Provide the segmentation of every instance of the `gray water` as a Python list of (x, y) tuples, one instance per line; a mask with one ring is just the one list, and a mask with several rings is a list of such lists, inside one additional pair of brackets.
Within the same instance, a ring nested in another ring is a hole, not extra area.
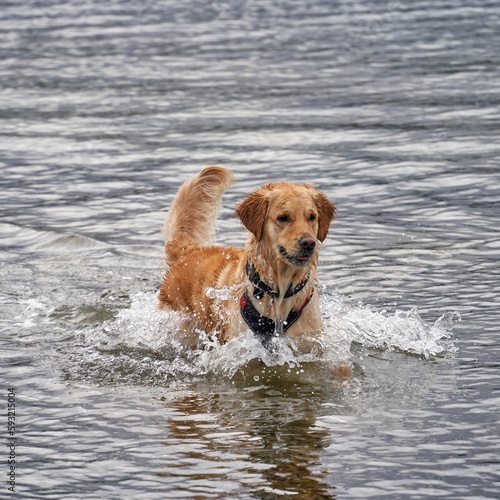
[[(46, 499), (285, 498), (500, 498), (499, 362), (500, 70), (500, 7), (497, 1), (303, 1), (279, 0), (175, 1), (6, 1), (1, 2), (0, 31), (0, 332), (2, 408), (6, 409), (8, 388), (15, 388), (15, 493), (9, 492), (7, 416), (2, 417), (1, 497)], [(227, 194), (217, 236), (221, 244), (243, 244), (246, 235), (232, 214), (235, 204), (254, 188), (272, 179), (313, 182), (336, 202), (339, 214), (321, 251), (320, 272), (325, 355), (296, 358), (282, 345), (271, 355), (249, 333), (223, 347), (206, 337), (193, 352), (178, 344), (179, 316), (155, 310), (156, 293), (163, 273), (161, 227), (166, 209), (180, 183), (209, 163), (233, 169), (238, 182)], [(337, 363), (350, 363), (355, 371), (350, 381), (337, 381), (331, 371)]]

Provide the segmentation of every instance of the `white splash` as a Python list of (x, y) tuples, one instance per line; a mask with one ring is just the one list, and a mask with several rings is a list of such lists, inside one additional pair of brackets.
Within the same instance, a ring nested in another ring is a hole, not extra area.
[(461, 319), (458, 312), (447, 312), (431, 324), (426, 323), (414, 308), (408, 311), (397, 310), (392, 314), (384, 310), (378, 311), (369, 305), (358, 304), (354, 306), (347, 304), (340, 295), (334, 296), (322, 296), (321, 305), (327, 335), (340, 336), (367, 347), (388, 350), (396, 349), (404, 352), (418, 355), (428, 358), (456, 352), (456, 347), (451, 340), (453, 325)]
[[(232, 377), (255, 359), (267, 366), (281, 366), (294, 368), (308, 362), (349, 363), (351, 358), (350, 347), (353, 342), (372, 348), (387, 350), (397, 350), (426, 357), (440, 356), (454, 351), (454, 344), (450, 340), (453, 323), (460, 319), (457, 313), (445, 314), (432, 325), (425, 323), (415, 310), (407, 312), (397, 311), (392, 315), (365, 305), (350, 305), (339, 295), (321, 294), (321, 307), (325, 330), (320, 340), (321, 352), (297, 355), (287, 341), (281, 338), (275, 339), (271, 350), (266, 349), (249, 330), (223, 346), (200, 330), (196, 330), (197, 340), (194, 346), (187, 346), (183, 339), (186, 335), (186, 316), (180, 313), (157, 310), (157, 294), (150, 292), (135, 295), (129, 308), (120, 311), (115, 319), (107, 322), (101, 328), (91, 327), (83, 333), (83, 344), (90, 348), (83, 357), (80, 364), (83, 370), (90, 366), (89, 378), (97, 377), (105, 383), (126, 382), (130, 383), (147, 381), (155, 385), (181, 377), (214, 374)], [(102, 364), (100, 371), (96, 365)]]

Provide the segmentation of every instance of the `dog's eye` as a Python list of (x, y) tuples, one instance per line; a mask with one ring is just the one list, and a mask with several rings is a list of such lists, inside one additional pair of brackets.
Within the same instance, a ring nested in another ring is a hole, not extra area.
[(316, 215), (314, 214), (310, 214), (309, 217), (309, 221), (315, 221), (316, 219)]
[(288, 215), (287, 214), (283, 214), (279, 216), (278, 215), (277, 220), (280, 222), (288, 222), (290, 220)]

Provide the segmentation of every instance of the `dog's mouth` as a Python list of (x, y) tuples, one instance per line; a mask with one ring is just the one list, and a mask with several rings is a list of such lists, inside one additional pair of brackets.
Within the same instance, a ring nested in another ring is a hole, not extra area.
[(293, 265), (297, 267), (303, 267), (307, 265), (310, 261), (313, 255), (314, 251), (305, 251), (292, 255), (288, 253), (284, 247), (280, 246), (279, 249), (281, 255), (289, 262)]

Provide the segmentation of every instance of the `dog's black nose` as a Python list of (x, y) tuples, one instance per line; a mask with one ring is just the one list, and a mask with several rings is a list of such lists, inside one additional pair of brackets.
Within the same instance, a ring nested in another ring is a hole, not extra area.
[(316, 244), (316, 240), (312, 237), (308, 236), (305, 236), (299, 239), (299, 245), (303, 250), (307, 251), (311, 251), (315, 248)]

